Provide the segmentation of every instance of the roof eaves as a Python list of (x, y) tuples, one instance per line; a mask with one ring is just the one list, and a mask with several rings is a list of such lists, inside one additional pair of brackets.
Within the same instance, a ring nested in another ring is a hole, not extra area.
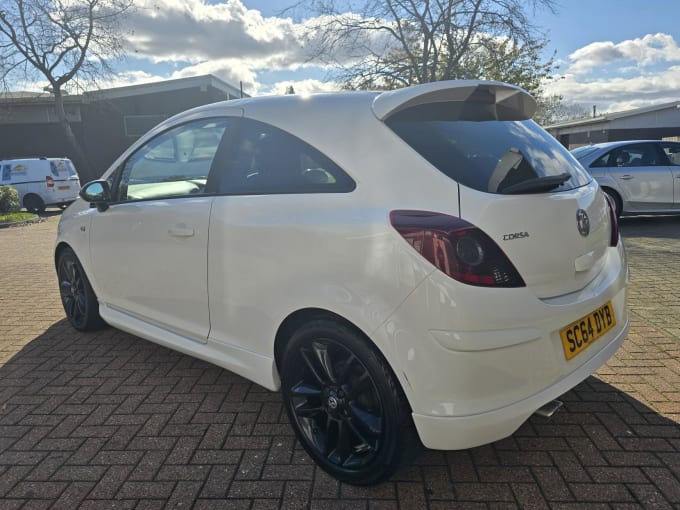
[(219, 79), (212, 75), (203, 75), (148, 83), (144, 83), (88, 92), (82, 94), (92, 100), (113, 99), (153, 93), (180, 90), (200, 86), (212, 86), (226, 93), (228, 93), (236, 97), (240, 97), (240, 91), (236, 88)]

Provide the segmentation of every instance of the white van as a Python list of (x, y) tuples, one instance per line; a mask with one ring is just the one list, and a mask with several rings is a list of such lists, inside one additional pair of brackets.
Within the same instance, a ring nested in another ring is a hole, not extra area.
[(25, 159), (0, 160), (0, 185), (8, 185), (18, 190), (20, 203), (30, 212), (43, 212), (47, 206), (66, 206), (76, 199), (80, 190), (80, 181), (72, 162), (66, 158), (28, 158)]

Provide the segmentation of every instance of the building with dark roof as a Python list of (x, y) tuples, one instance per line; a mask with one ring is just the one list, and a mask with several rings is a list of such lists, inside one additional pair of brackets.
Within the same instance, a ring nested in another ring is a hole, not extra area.
[(668, 103), (631, 110), (607, 114), (585, 119), (555, 124), (544, 128), (569, 149), (584, 145), (612, 141), (650, 139), (680, 139), (680, 101)]
[(120, 154), (149, 129), (170, 116), (196, 106), (242, 97), (240, 90), (211, 75), (206, 75), (95, 91), (64, 97), (64, 106), (73, 131), (87, 158), (87, 164), (80, 162), (71, 151), (56, 116), (53, 99), (49, 94), (12, 93), (0, 95), (0, 159), (47, 156), (67, 156), (75, 162), (83, 183), (99, 177)]

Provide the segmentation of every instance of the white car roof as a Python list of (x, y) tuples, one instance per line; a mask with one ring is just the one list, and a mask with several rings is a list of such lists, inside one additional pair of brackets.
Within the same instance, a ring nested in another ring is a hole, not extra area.
[(531, 95), (519, 87), (500, 82), (475, 80), (452, 80), (429, 83), (383, 92), (344, 92), (303, 95), (265, 96), (226, 101), (206, 105), (181, 113), (169, 120), (169, 124), (181, 117), (188, 121), (190, 117), (203, 116), (206, 112), (239, 116), (247, 116), (272, 109), (280, 111), (285, 110), (299, 114), (312, 106), (316, 109), (328, 109), (330, 114), (343, 106), (356, 107), (363, 103), (369, 108), (378, 119), (383, 121), (395, 114), (410, 107), (432, 103), (455, 101), (474, 101), (494, 105), (497, 120), (526, 120), (533, 116), (537, 108), (536, 102)]

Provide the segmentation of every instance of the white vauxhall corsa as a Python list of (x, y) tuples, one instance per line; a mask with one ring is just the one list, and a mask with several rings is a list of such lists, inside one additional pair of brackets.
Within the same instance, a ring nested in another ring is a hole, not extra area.
[(55, 256), (61, 295), (68, 319), (76, 329), (85, 330), (107, 324), (223, 367), (281, 394), (293, 428), (308, 453), (324, 469), (345, 483), (372, 484), (387, 478), (420, 441), (431, 449), (464, 449), (510, 436), (529, 416), (578, 384), (606, 362), (623, 342), (629, 325), (626, 307), (627, 264), (612, 207), (596, 183), (561, 145), (531, 120), (536, 103), (524, 90), (498, 82), (461, 81), (433, 83), (394, 91), (254, 98), (208, 105), (177, 115), (153, 129), (123, 154), (100, 180), (89, 183), (61, 218)]

